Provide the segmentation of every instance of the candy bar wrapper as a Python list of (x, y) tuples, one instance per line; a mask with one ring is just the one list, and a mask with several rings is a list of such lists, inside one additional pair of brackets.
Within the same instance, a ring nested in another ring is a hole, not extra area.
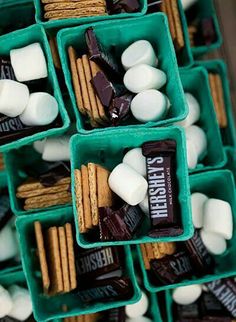
[(10, 60), (7, 58), (0, 57), (0, 79), (5, 79), (16, 80), (12, 66)]
[(125, 307), (121, 307), (119, 308), (115, 308), (107, 311), (107, 313), (105, 317), (106, 319), (106, 321), (113, 322), (125, 322), (126, 320), (125, 311)]

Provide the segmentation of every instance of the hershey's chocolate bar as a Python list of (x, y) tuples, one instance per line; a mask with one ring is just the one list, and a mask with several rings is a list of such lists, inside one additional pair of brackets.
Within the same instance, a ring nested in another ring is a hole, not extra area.
[(7, 58), (0, 57), (0, 79), (5, 79), (16, 80), (12, 66), (10, 60)]
[(180, 251), (176, 253), (175, 254), (166, 256), (160, 259), (155, 259), (150, 261), (152, 271), (153, 271), (157, 278), (164, 284), (169, 284), (178, 282), (190, 276), (193, 272), (193, 268), (186, 252)]
[(29, 128), (29, 127), (23, 124), (19, 118), (20, 117), (15, 117), (13, 118), (0, 114), (0, 136), (2, 136), (6, 133), (11, 133), (16, 132), (23, 131)]
[(114, 57), (107, 51), (103, 48), (101, 44), (98, 40), (93, 29), (94, 28), (88, 28), (85, 33), (85, 37), (87, 45), (89, 51), (90, 59), (96, 63), (98, 65), (99, 65), (102, 70), (109, 75), (109, 78), (113, 79), (117, 79), (121, 80), (122, 79), (122, 75), (119, 70), (122, 70), (122, 66), (118, 64)]
[(213, 258), (207, 250), (201, 239), (200, 235), (199, 230), (195, 230), (194, 235), (192, 238), (184, 242), (185, 245), (190, 257), (190, 259), (195, 269), (195, 271), (196, 275), (209, 273), (213, 270), (214, 264), (214, 260)]
[(106, 316), (105, 315), (106, 321), (111, 322), (124, 322), (126, 321), (125, 308), (126, 307), (119, 307), (121, 308), (116, 308), (108, 310)]
[(175, 165), (176, 142), (172, 140), (167, 140), (165, 141), (161, 141), (147, 142), (142, 145), (142, 150), (143, 154), (146, 158), (149, 202), (149, 211), (152, 227), (158, 229), (164, 227), (169, 227), (177, 225), (178, 221), (177, 215), (178, 215), (177, 189)]
[(125, 299), (131, 297), (133, 292), (132, 284), (129, 278), (123, 277), (125, 278), (114, 278), (103, 280), (99, 280), (94, 281), (93, 286), (93, 287), (78, 292), (78, 296), (83, 302), (87, 303), (99, 300), (104, 300), (109, 301)]
[(235, 319), (236, 317), (236, 283), (233, 279), (227, 278), (226, 279), (222, 279), (213, 281), (205, 284), (209, 290), (228, 311)]
[(87, 283), (92, 279), (97, 277), (119, 269), (120, 265), (118, 249), (115, 247), (100, 247), (81, 252), (80, 253), (76, 261), (77, 271), (79, 278), (84, 277)]
[(144, 214), (138, 206), (131, 206), (125, 203), (120, 209), (114, 210), (108, 207), (100, 208), (99, 211), (103, 213), (103, 222), (107, 227), (114, 240), (128, 240), (132, 239), (135, 234), (140, 226), (144, 219)]
[(182, 235), (183, 233), (183, 229), (178, 226), (174, 226), (176, 227), (165, 227), (153, 229), (148, 232), (148, 236), (152, 237), (153, 238), (158, 238), (172, 236), (172, 237)]

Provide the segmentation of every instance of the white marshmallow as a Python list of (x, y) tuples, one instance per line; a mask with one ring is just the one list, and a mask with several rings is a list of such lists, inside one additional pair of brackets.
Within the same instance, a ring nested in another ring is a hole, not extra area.
[(177, 304), (182, 305), (188, 305), (194, 303), (200, 296), (202, 292), (202, 288), (201, 285), (194, 284), (194, 285), (185, 286), (176, 288), (173, 292), (172, 295), (173, 299)]
[(18, 254), (18, 248), (17, 241), (15, 237), (15, 235), (12, 229), (8, 223), (0, 232), (0, 261), (4, 261), (10, 259), (14, 257)]
[(187, 157), (187, 162), (189, 170), (190, 169), (195, 169), (197, 165), (198, 161), (198, 157), (197, 152), (195, 146), (195, 145), (192, 141), (188, 140), (186, 140)]
[(149, 215), (149, 201), (148, 194), (147, 194), (144, 199), (140, 204), (139, 202), (139, 207), (140, 207), (144, 214)]
[(22, 123), (28, 126), (40, 126), (47, 125), (53, 122), (56, 118), (59, 112), (58, 108), (58, 104), (55, 98), (51, 95), (47, 93), (42, 92), (38, 92), (36, 93), (30, 94), (29, 100), (27, 105), (25, 109), (21, 115), (20, 114), (20, 119)]
[(124, 78), (124, 84), (126, 88), (130, 91), (134, 93), (139, 93), (145, 90), (152, 89), (159, 89), (165, 85), (167, 80), (166, 74), (162, 71), (158, 69), (148, 65), (144, 64), (140, 64), (135, 66), (131, 68), (125, 73)]
[(27, 105), (29, 100), (29, 91), (27, 86), (18, 82), (12, 80), (6, 79), (2, 80), (0, 80), (0, 113), (1, 113), (10, 117), (14, 117), (18, 116), (23, 112)]
[(11, 297), (8, 291), (5, 289), (0, 285), (0, 318), (4, 318), (7, 314), (8, 316), (11, 310), (12, 310), (13, 304)]
[(200, 234), (202, 241), (209, 253), (213, 254), (214, 255), (219, 255), (223, 254), (226, 250), (227, 246), (226, 240), (221, 236), (217, 234), (205, 231), (204, 229), (201, 229)]
[(224, 238), (228, 240), (232, 238), (233, 230), (233, 223), (232, 210), (230, 205), (228, 202), (221, 200), (211, 198), (213, 199), (208, 199), (205, 204), (204, 210), (203, 225), (204, 230), (210, 232), (218, 234)]
[(190, 7), (195, 3), (198, 1), (196, 0), (181, 0), (182, 2), (183, 9), (186, 10)]
[(30, 295), (28, 290), (23, 288), (16, 285), (12, 285), (9, 289), (9, 292), (11, 296), (13, 302), (13, 306), (11, 312), (10, 310), (9, 316), (18, 320), (23, 321), (27, 319), (32, 313), (32, 304)]
[(44, 53), (39, 43), (34, 43), (23, 48), (15, 49), (10, 50), (10, 57), (12, 66), (17, 80), (22, 82), (44, 78), (48, 76), (47, 65)]
[(153, 321), (148, 318), (144, 316), (139, 316), (141, 317), (137, 317), (124, 320), (127, 322), (151, 322)]
[(200, 116), (200, 106), (198, 102), (194, 96), (193, 95), (189, 93), (185, 93), (185, 96), (187, 103), (189, 111), (187, 116), (183, 121), (176, 123), (179, 125), (183, 127), (187, 127), (195, 123), (199, 120)]
[(123, 163), (121, 163), (114, 168), (109, 177), (108, 182), (111, 189), (113, 191), (126, 202), (131, 205), (136, 205), (140, 203), (144, 199), (147, 192), (148, 185), (146, 180), (138, 173), (129, 166)]
[(39, 153), (41, 154), (43, 153), (46, 140), (47, 139), (42, 139), (44, 140), (39, 140), (34, 142), (33, 145), (34, 149)]
[(194, 228), (202, 228), (203, 226), (204, 207), (205, 203), (208, 199), (209, 198), (205, 195), (201, 193), (196, 192), (191, 195), (192, 217)]
[(143, 156), (141, 148), (135, 148), (133, 149), (132, 149), (126, 153), (122, 161), (124, 163), (128, 165), (136, 171), (141, 175), (145, 177), (146, 177), (146, 158)]
[(198, 158), (198, 160), (201, 160), (202, 157), (205, 152), (206, 152), (207, 148), (207, 138), (205, 133), (202, 128), (198, 127), (200, 126), (193, 125), (187, 128), (186, 129), (186, 139), (192, 141), (194, 144), (197, 152)]
[(125, 312), (128, 318), (137, 318), (143, 316), (147, 312), (149, 303), (147, 295), (142, 291), (142, 295), (140, 300), (134, 304), (128, 305), (125, 308)]
[(166, 96), (159, 91), (154, 89), (151, 89), (143, 91), (135, 96), (131, 102), (131, 111), (134, 117), (139, 121), (144, 123), (146, 122), (157, 121), (165, 117), (165, 116), (167, 112), (167, 100)]
[(51, 162), (60, 161), (69, 161), (70, 159), (70, 153), (69, 142), (70, 138), (66, 136), (60, 136), (62, 137), (48, 138), (47, 138), (45, 143), (43, 152), (42, 157), (43, 160)]
[(155, 52), (150, 42), (146, 40), (140, 40), (131, 44), (123, 53), (121, 57), (121, 61), (123, 66), (125, 70), (127, 70), (132, 67), (139, 64), (146, 64), (155, 67), (157, 66), (158, 62)]

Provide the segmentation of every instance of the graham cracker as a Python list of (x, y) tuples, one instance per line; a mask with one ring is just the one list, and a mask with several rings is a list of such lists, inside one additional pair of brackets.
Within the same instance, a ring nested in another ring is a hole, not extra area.
[(60, 255), (59, 241), (57, 227), (50, 227), (47, 231), (46, 233), (47, 237), (47, 257), (51, 282), (50, 289), (50, 294), (53, 295), (63, 292), (63, 282), (62, 271)]
[(75, 262), (74, 245), (73, 235), (72, 231), (72, 227), (70, 223), (66, 223), (64, 227), (65, 227), (66, 236), (67, 244), (67, 248), (68, 260), (69, 268), (70, 286), (71, 290), (75, 289), (77, 287), (76, 270)]
[[(17, 192), (20, 193), (22, 192), (36, 190), (45, 188), (39, 181), (33, 178), (28, 178), (28, 179), (19, 186), (18, 185)], [(70, 184), (71, 180), (70, 176), (69, 178), (68, 176), (57, 181), (53, 186), (58, 186), (62, 184)]]
[(86, 166), (82, 164), (81, 169), (82, 187), (83, 201), (83, 205), (84, 215), (85, 225), (86, 229), (90, 229), (93, 228), (92, 221), (92, 217), (90, 199), (89, 183), (88, 174), (88, 170)]
[(157, 260), (158, 259), (165, 257), (165, 254), (161, 253), (159, 243), (153, 243), (152, 245), (154, 256)]
[(102, 6), (100, 7), (105, 7), (105, 4), (103, 0), (85, 0), (87, 1), (82, 0), (77, 2), (73, 1), (75, 2), (66, 1), (66, 0), (63, 2), (59, 2), (55, 3), (47, 4), (44, 6), (44, 10), (47, 11), (61, 10), (76, 9), (85, 8), (87, 4), (87, 7), (92, 6), (97, 7)]
[(150, 262), (147, 255), (146, 249), (144, 244), (141, 244), (140, 246), (142, 254), (142, 256), (144, 264), (146, 270), (150, 270), (151, 269)]
[(56, 200), (60, 201), (60, 198), (65, 198), (70, 197), (71, 199), (71, 192), (69, 191), (63, 191), (61, 192), (49, 194), (46, 194), (34, 197), (27, 198), (25, 201), (25, 205), (35, 204), (44, 202)]
[(92, 225), (94, 226), (98, 226), (99, 220), (98, 208), (97, 193), (97, 182), (96, 165), (93, 163), (88, 163), (87, 167), (88, 171), (89, 187), (90, 201), (92, 220)]
[(162, 2), (163, 4), (163, 9), (167, 16), (169, 24), (170, 31), (173, 42), (175, 43), (177, 36), (175, 24), (173, 15), (172, 10), (172, 5), (171, 0), (167, 0)]
[(219, 118), (219, 126), (222, 128), (226, 128), (228, 124), (227, 120), (226, 111), (224, 100), (224, 98), (223, 87), (221, 78), (219, 74), (215, 74), (215, 81), (216, 85), (218, 101), (219, 105), (219, 109), (220, 113)]
[(208, 74), (209, 79), (210, 87), (213, 101), (216, 114), (219, 125), (221, 121), (221, 109), (219, 103), (217, 91), (216, 80), (215, 74), (211, 73)]
[(42, 280), (44, 293), (48, 293), (50, 285), (50, 281), (49, 274), (48, 266), (46, 257), (46, 253), (45, 249), (44, 240), (43, 236), (41, 223), (39, 221), (35, 221), (37, 222), (34, 222), (34, 227), (36, 240), (38, 253), (40, 266), (42, 276)]
[(178, 4), (177, 0), (168, 0), (171, 1), (171, 8), (174, 22), (175, 26), (176, 34), (176, 40), (175, 45), (177, 50), (181, 50), (185, 45), (184, 37), (183, 34), (183, 30), (180, 17), (178, 6)]
[[(48, 199), (46, 200), (34, 203), (25, 204), (24, 206), (24, 210), (29, 210), (34, 209), (45, 208), (58, 205), (63, 205), (69, 203), (71, 203), (72, 199), (71, 200), (71, 195), (67, 195), (69, 196), (53, 200)], [(27, 198), (26, 200), (28, 200)]]
[(68, 258), (67, 247), (67, 243), (65, 229), (64, 227), (58, 227), (59, 244), (60, 248), (60, 256), (62, 268), (63, 286), (64, 291), (65, 293), (70, 291), (70, 287), (69, 268)]
[(78, 2), (81, 0), (41, 0), (41, 1), (43, 4), (54, 3), (69, 2)]
[(79, 58), (77, 60), (77, 65), (78, 77), (81, 88), (82, 97), (83, 101), (83, 107), (88, 115), (91, 120), (92, 118), (92, 111), (90, 105), (89, 95), (86, 82), (85, 73), (83, 65), (82, 60), (83, 59)]
[(161, 243), (157, 243), (160, 253), (164, 255), (172, 255), (175, 251), (175, 244), (171, 242), (169, 244), (168, 242), (164, 243), (165, 242), (159, 242)]
[(85, 222), (83, 206), (83, 199), (82, 182), (81, 171), (77, 169), (76, 168), (74, 172), (75, 182), (75, 187), (76, 205), (77, 212), (79, 227), (79, 231), (82, 233), (88, 232), (85, 226)]
[(113, 204), (113, 193), (109, 186), (108, 181), (108, 180), (110, 173), (108, 170), (101, 166), (97, 164), (96, 166), (97, 172), (96, 170), (97, 176), (97, 180), (96, 178), (97, 184), (97, 199), (98, 207), (111, 207)]
[(79, 316), (77, 318), (77, 322), (85, 322), (84, 319), (84, 315)]
[(153, 243), (147, 243), (146, 245), (145, 243), (146, 253), (149, 260), (150, 262), (150, 260), (155, 258), (153, 249), (152, 244)]
[(78, 17), (85, 17), (101, 15), (105, 15), (106, 11), (105, 7), (101, 6), (93, 7), (92, 6), (88, 8), (84, 7), (83, 7), (79, 9), (67, 10), (59, 10), (49, 11), (45, 12), (44, 17), (46, 19), (60, 19)]
[(81, 113), (85, 115), (87, 114), (85, 109), (83, 106), (83, 101), (82, 96), (81, 87), (78, 75), (76, 60), (77, 60), (76, 53), (75, 49), (71, 46), (68, 49), (68, 53), (70, 64), (72, 79), (74, 89), (77, 105), (78, 108)]
[(62, 185), (48, 187), (44, 187), (42, 188), (29, 191), (18, 192), (16, 195), (17, 198), (27, 198), (39, 196), (47, 194), (57, 193), (59, 192), (68, 191), (70, 188), (70, 184), (60, 184)]
[(49, 39), (49, 43), (52, 55), (54, 65), (57, 69), (61, 69), (62, 68), (60, 59), (58, 51), (57, 40), (56, 42), (56, 37), (50, 37)]

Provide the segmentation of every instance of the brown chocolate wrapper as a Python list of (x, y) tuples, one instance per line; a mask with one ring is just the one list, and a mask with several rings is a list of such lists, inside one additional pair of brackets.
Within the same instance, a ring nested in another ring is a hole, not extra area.
[(1, 80), (4, 79), (16, 80), (14, 72), (9, 58), (0, 57), (0, 78)]
[[(121, 307), (119, 308), (115, 308), (107, 311), (107, 315), (106, 313), (104, 321), (115, 322), (125, 322), (126, 320), (125, 311), (125, 307)], [(101, 320), (100, 322), (102, 322)]]
[(107, 10), (110, 15), (114, 14), (123, 13), (131, 13), (139, 11), (140, 7), (139, 1), (137, 0), (106, 0), (106, 4)]

